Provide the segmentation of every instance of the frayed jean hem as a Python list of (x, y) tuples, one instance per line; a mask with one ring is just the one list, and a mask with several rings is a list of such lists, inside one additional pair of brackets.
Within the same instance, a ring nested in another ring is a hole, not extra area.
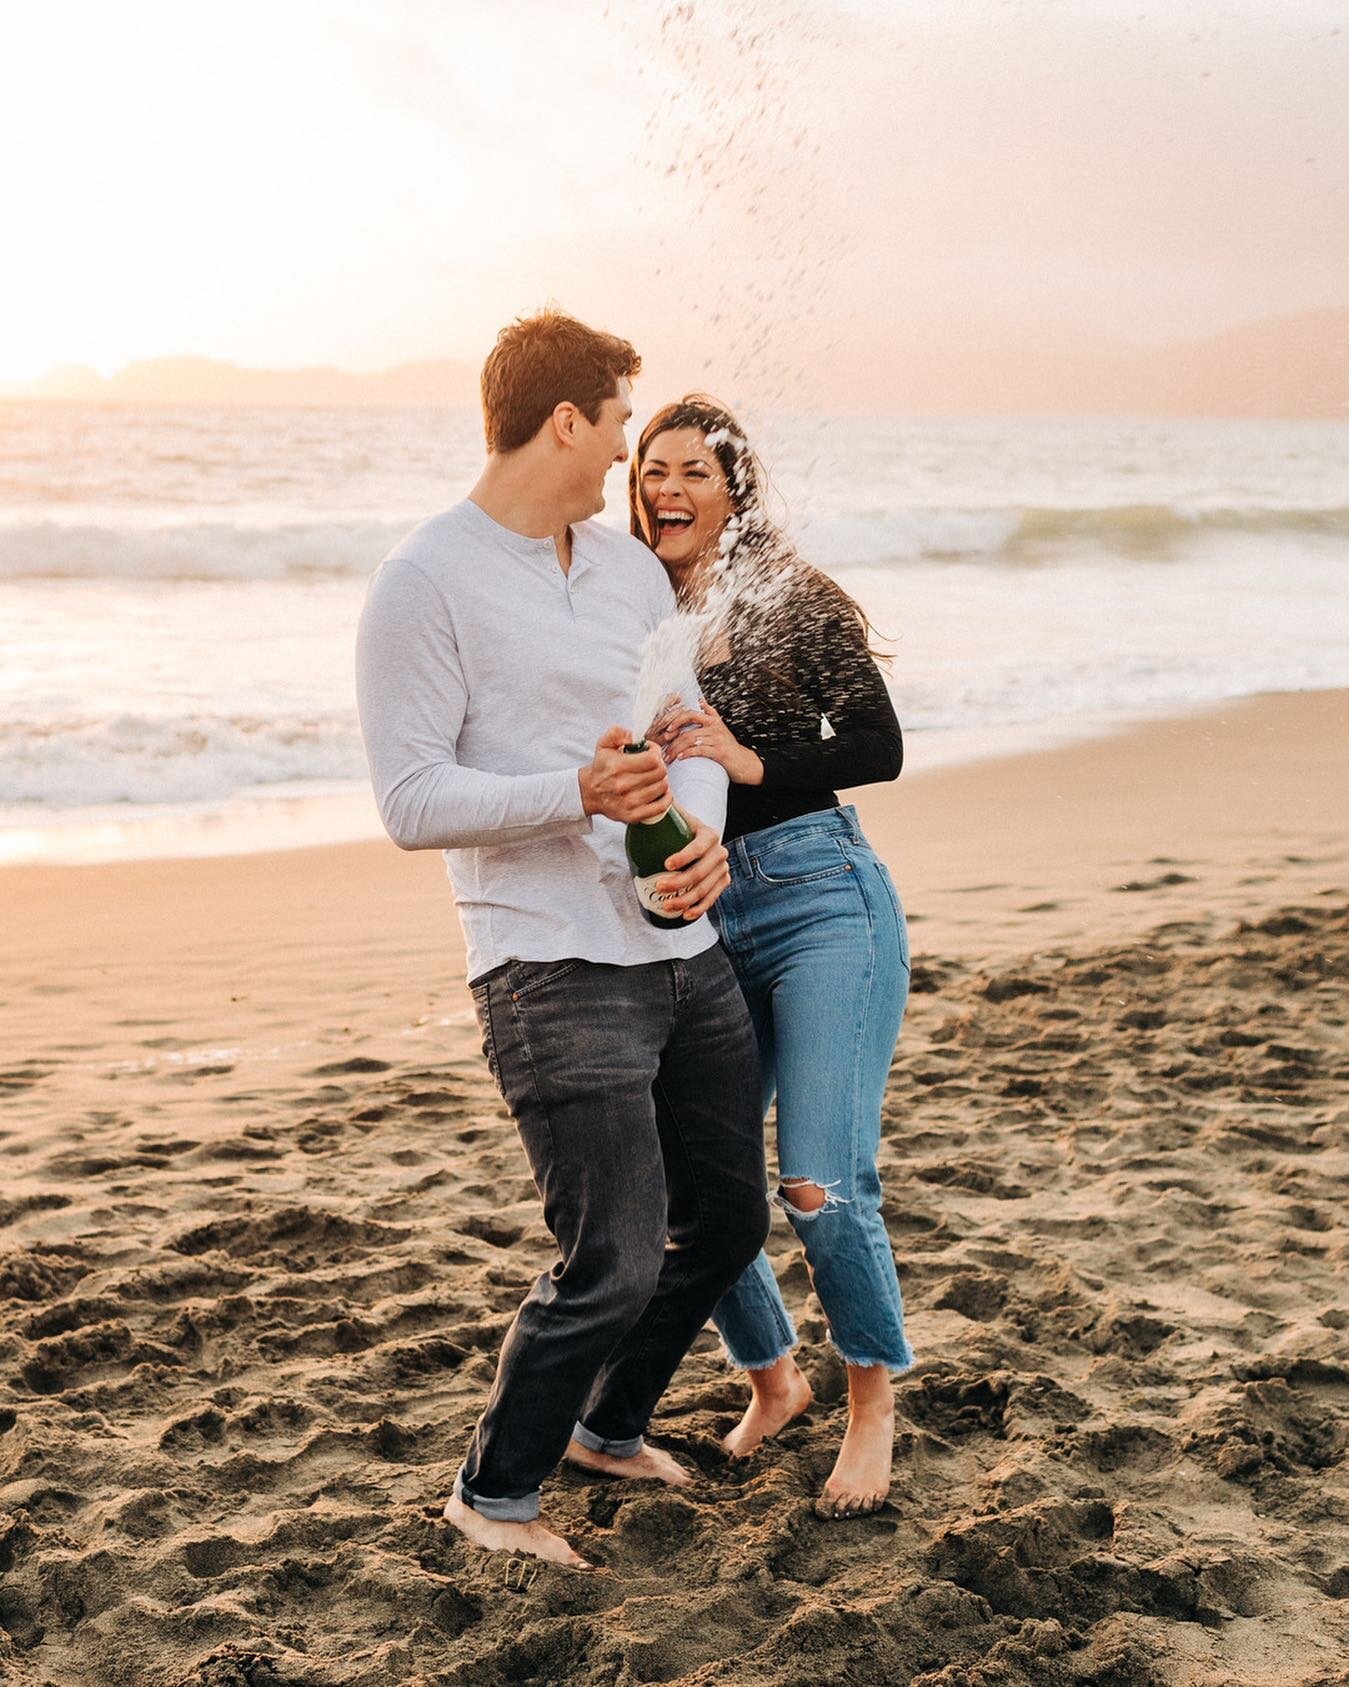
[(843, 1350), (831, 1335), (828, 1339), (828, 1344), (846, 1365), (861, 1368), (872, 1368), (883, 1367), (893, 1376), (901, 1376), (913, 1369), (917, 1362), (917, 1358), (910, 1349), (908, 1359), (900, 1363), (888, 1358), (860, 1357), (850, 1355)]
[(771, 1358), (749, 1361), (745, 1361), (736, 1357), (723, 1340), (721, 1344), (721, 1356), (728, 1366), (738, 1371), (751, 1372), (767, 1370), (779, 1363), (781, 1359), (796, 1352), (800, 1344), (795, 1337), (779, 1352)]

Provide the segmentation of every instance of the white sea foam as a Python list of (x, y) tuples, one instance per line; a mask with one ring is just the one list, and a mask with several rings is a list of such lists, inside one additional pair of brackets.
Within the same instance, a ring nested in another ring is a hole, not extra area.
[(410, 520), (355, 519), (343, 522), (315, 521), (252, 525), (220, 520), (148, 520), (106, 520), (95, 523), (43, 520), (0, 520), (0, 578), (20, 579), (239, 580), (341, 576), (365, 578), (412, 524)]
[(18, 719), (0, 723), (0, 805), (37, 804), (56, 809), (125, 803), (134, 804), (193, 803), (223, 799), (243, 789), (308, 781), (328, 782), (360, 778), (366, 769), (355, 716), (321, 719), (222, 717), (198, 714), (161, 718), (124, 714), (106, 718), (79, 718), (53, 722)]

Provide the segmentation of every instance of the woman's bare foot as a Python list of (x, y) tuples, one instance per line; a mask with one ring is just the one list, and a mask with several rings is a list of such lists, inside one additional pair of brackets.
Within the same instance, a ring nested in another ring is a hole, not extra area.
[(632, 1457), (618, 1457), (594, 1451), (573, 1440), (568, 1443), (565, 1455), (568, 1462), (594, 1472), (632, 1480), (655, 1480), (674, 1486), (688, 1485), (695, 1480), (694, 1474), (681, 1465), (669, 1454), (660, 1449), (646, 1444)]
[(813, 1396), (809, 1383), (790, 1354), (784, 1356), (770, 1366), (748, 1372), (753, 1397), (741, 1420), (722, 1441), (721, 1446), (732, 1458), (743, 1458), (759, 1446), (764, 1439), (774, 1436), (811, 1404)]
[(445, 1504), (443, 1517), (474, 1545), (490, 1552), (502, 1551), (526, 1554), (575, 1569), (592, 1570), (596, 1567), (575, 1552), (565, 1540), (549, 1530), (538, 1519), (525, 1522), (501, 1521), (487, 1518), (470, 1508), (456, 1495)]
[(892, 1385), (885, 1367), (849, 1367), (849, 1420), (840, 1452), (815, 1509), (817, 1515), (831, 1520), (866, 1515), (878, 1510), (887, 1500), (893, 1459), (894, 1410)]

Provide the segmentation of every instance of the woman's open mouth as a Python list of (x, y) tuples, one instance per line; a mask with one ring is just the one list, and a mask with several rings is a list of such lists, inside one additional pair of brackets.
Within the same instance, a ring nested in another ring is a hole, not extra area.
[(658, 540), (672, 534), (680, 533), (693, 526), (695, 518), (691, 513), (672, 509), (656, 512), (655, 521)]

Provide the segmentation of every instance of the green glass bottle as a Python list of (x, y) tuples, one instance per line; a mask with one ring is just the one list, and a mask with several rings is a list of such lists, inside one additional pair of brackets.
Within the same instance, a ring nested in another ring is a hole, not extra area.
[[(654, 821), (627, 824), (625, 838), (625, 850), (633, 877), (634, 887), (643, 916), (654, 927), (673, 929), (693, 924), (678, 915), (670, 916), (661, 913), (662, 894), (656, 890), (656, 882), (666, 875), (665, 860), (685, 847), (692, 840), (693, 831), (673, 804)], [(634, 754), (644, 752), (649, 747), (644, 740), (624, 746), (624, 753)]]

